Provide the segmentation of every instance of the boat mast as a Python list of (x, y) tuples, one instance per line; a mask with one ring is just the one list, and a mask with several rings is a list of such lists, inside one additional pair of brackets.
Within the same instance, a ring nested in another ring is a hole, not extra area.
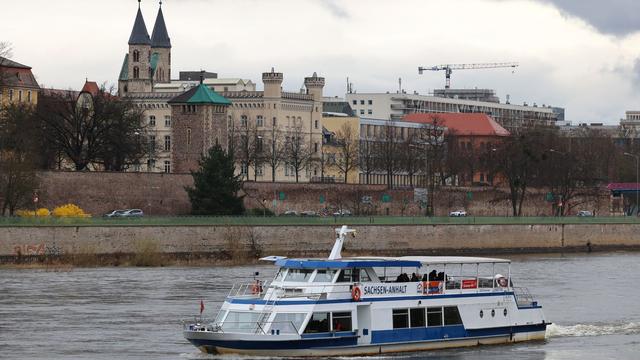
[(350, 229), (345, 225), (341, 226), (343, 227), (335, 229), (338, 236), (335, 241), (335, 243), (330, 254), (328, 258), (330, 260), (336, 260), (341, 259), (341, 252), (345, 238), (347, 233), (352, 233), (355, 238), (355, 229)]

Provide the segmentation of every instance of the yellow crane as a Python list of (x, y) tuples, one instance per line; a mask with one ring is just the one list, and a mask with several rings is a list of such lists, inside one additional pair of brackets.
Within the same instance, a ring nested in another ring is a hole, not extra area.
[(461, 64), (447, 64), (439, 65), (428, 67), (418, 67), (418, 72), (421, 76), (424, 71), (445, 71), (446, 81), (445, 89), (450, 89), (450, 81), (453, 70), (466, 70), (481, 69), (504, 68), (515, 68), (519, 66), (519, 64), (515, 62), (505, 62), (503, 63), (483, 63)]

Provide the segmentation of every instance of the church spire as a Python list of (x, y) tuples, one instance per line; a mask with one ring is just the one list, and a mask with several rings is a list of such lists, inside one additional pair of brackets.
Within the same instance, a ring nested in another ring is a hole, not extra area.
[(152, 47), (157, 48), (171, 48), (171, 43), (166, 26), (162, 10), (162, 1), (160, 1), (160, 7), (157, 16), (152, 34), (151, 43), (152, 41)]
[(129, 45), (150, 45), (151, 42), (141, 10), (140, 5), (141, 0), (138, 0), (139, 4), (138, 10), (132, 31), (129, 41)]

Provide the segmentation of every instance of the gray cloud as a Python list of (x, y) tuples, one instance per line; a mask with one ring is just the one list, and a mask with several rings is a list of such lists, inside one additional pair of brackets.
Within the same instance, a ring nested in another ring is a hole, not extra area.
[(567, 15), (581, 18), (603, 33), (619, 36), (627, 35), (635, 32), (640, 31), (640, 1), (636, 0), (536, 0), (545, 3), (552, 4)]
[(337, 4), (336, 0), (319, 0), (319, 1), (330, 13), (339, 18), (346, 19), (347, 19), (351, 16), (349, 14), (344, 8)]

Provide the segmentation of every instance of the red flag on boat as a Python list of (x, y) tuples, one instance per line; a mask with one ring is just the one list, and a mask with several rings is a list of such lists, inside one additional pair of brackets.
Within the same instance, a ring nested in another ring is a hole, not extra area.
[(202, 314), (204, 310), (205, 306), (204, 307), (204, 303), (202, 299), (200, 302), (200, 314)]

